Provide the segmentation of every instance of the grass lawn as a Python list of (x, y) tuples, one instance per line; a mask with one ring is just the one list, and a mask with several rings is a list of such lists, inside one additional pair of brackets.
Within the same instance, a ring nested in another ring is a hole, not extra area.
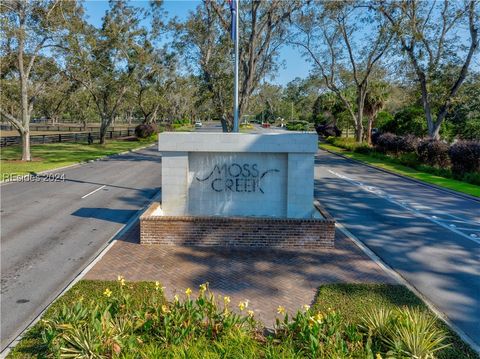
[(142, 147), (154, 142), (112, 140), (103, 145), (95, 144), (89, 145), (82, 143), (59, 143), (36, 145), (31, 146), (32, 161), (28, 162), (24, 162), (20, 161), (22, 151), (21, 146), (10, 146), (1, 149), (1, 178), (4, 179), (9, 175), (13, 176), (39, 172), (77, 163), (119, 153), (141, 147)]
[[(329, 307), (342, 313), (344, 318), (352, 323), (357, 323), (362, 315), (367, 315), (377, 308), (381, 307), (394, 309), (392, 308), (406, 307), (417, 308), (426, 313), (434, 315), (422, 301), (405, 287), (400, 285), (378, 284), (332, 284), (321, 286), (318, 290), (315, 301), (315, 305), (319, 310), (326, 311)], [(480, 358), (471, 348), (467, 345), (438, 318), (437, 325), (447, 331), (452, 345), (448, 348), (437, 354), (438, 358)]]
[[(72, 308), (80, 299), (85, 308), (105, 308), (107, 304), (116, 308), (115, 313), (124, 310), (126, 304), (134, 322), (138, 321), (143, 325), (135, 327), (136, 337), (122, 342), (121, 356), (112, 356), (126, 358), (303, 358), (310, 357), (307, 347), (299, 347), (299, 340), (310, 340), (286, 336), (266, 336), (260, 331), (238, 330), (236, 326), (231, 326), (229, 330), (223, 329), (230, 324), (223, 318), (223, 328), (212, 325), (218, 332), (214, 333), (202, 328), (196, 328), (186, 336), (184, 332), (199, 313), (190, 316), (184, 312), (195, 313), (195, 305), (200, 305), (206, 312), (212, 312), (209, 304), (192, 297), (197, 304), (185, 306), (180, 318), (175, 319), (175, 304), (170, 303), (168, 308), (164, 310), (165, 301), (161, 293), (155, 290), (155, 284), (150, 282), (126, 283), (123, 296), (128, 298), (128, 304), (117, 298), (120, 291), (119, 282), (81, 281), (52, 305), (41, 320), (24, 337), (7, 358), (24, 358), (45, 357), (49, 354), (42, 338), (42, 330), (49, 327), (45, 323), (55, 321), (61, 330), (72, 330), (65, 323), (75, 323), (71, 314), (62, 313), (62, 307)], [(382, 284), (330, 284), (319, 287), (311, 312), (337, 313), (341, 316), (325, 314), (325, 324), (331, 319), (345, 321), (344, 330), (349, 331), (349, 324), (358, 325), (363, 317), (368, 316), (374, 310), (380, 308), (415, 308), (430, 317), (434, 316), (421, 300), (403, 286)], [(436, 353), (438, 358), (480, 358), (438, 319), (434, 325), (447, 331), (449, 347)], [(155, 316), (154, 312), (145, 316), (145, 299), (155, 297), (156, 305), (166, 317), (156, 325), (148, 321)], [(171, 336), (171, 332), (159, 331), (158, 325), (165, 327), (172, 324), (168, 320), (177, 321), (177, 326), (171, 326), (171, 331), (176, 331), (177, 335)], [(374, 356), (357, 355), (356, 347), (349, 347), (350, 352), (356, 355), (346, 355), (341, 358), (374, 358)], [(113, 324), (122, 327), (128, 326), (125, 317), (113, 319)], [(211, 313), (207, 320), (199, 318), (200, 325), (210, 326), (215, 315)], [(107, 299), (104, 294), (106, 287), (112, 290), (112, 296)], [(134, 354), (126, 348), (127, 344), (140, 351)], [(75, 340), (75, 338), (66, 334), (61, 340)], [(91, 337), (83, 337), (87, 341), (92, 341)], [(255, 308), (255, 303), (251, 303), (249, 308)], [(237, 304), (233, 302), (231, 308), (236, 308)], [(182, 341), (175, 341), (179, 337), (183, 337)], [(345, 333), (347, 337), (356, 335)], [(165, 340), (170, 334), (170, 341)], [(110, 313), (105, 318), (110, 319)], [(49, 334), (44, 332), (44, 338)], [(336, 324), (332, 322), (330, 328)], [(92, 330), (89, 335), (94, 335)]]
[(468, 194), (476, 197), (480, 197), (480, 186), (464, 182), (419, 171), (395, 162), (395, 160), (387, 158), (380, 158), (365, 154), (353, 152), (347, 150), (330, 144), (324, 143), (320, 144), (320, 148), (344, 155), (349, 158), (363, 162), (373, 166), (377, 167), (396, 173), (432, 184), (449, 189)]

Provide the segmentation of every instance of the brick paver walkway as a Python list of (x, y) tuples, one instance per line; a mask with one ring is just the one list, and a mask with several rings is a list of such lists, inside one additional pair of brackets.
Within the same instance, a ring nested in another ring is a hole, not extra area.
[(388, 275), (365, 255), (347, 238), (337, 232), (335, 249), (305, 250), (268, 249), (248, 248), (244, 249), (219, 247), (180, 247), (138, 244), (139, 229), (137, 225), (122, 237), (87, 274), (85, 279), (115, 280), (120, 273), (129, 281), (158, 280), (166, 287), (167, 298), (172, 298), (175, 293), (183, 294), (186, 287), (195, 289), (204, 282), (209, 282), (212, 290), (217, 294), (230, 296), (234, 305), (247, 298), (258, 319), (262, 320), (267, 326), (273, 324), (277, 307), (282, 304), (292, 313), (304, 304), (312, 304), (319, 284), (345, 282), (351, 283), (394, 282)]

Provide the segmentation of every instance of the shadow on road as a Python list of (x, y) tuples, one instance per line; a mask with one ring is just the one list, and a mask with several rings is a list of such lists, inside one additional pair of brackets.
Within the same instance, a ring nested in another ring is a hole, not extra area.
[(103, 220), (111, 222), (126, 224), (129, 220), (138, 210), (117, 209), (101, 208), (81, 208), (71, 214), (74, 216), (86, 218), (91, 218)]

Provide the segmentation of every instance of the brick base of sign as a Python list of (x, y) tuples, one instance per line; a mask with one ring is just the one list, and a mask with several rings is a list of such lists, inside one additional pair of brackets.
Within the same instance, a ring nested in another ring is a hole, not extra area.
[(330, 248), (334, 246), (335, 226), (335, 221), (316, 200), (314, 206), (323, 218), (313, 219), (265, 218), (241, 217), (205, 217), (183, 216), (168, 216), (154, 215), (159, 212), (160, 203), (153, 203), (140, 218), (140, 244), (180, 245), (185, 246), (231, 246), (240, 247), (323, 248)]

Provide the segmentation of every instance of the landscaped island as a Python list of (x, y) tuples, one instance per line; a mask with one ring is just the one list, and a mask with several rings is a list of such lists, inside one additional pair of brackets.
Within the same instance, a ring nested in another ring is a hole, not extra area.
[(429, 311), (423, 302), (403, 286), (380, 284), (334, 284), (321, 286), (312, 305), (306, 305), (296, 313), (287, 313), (281, 305), (277, 309), (277, 320), (273, 328), (266, 330), (263, 323), (256, 321), (255, 304), (246, 300), (234, 304), (228, 296), (216, 297), (205, 282), (194, 292), (189, 288), (169, 302), (164, 295), (164, 289), (159, 282), (127, 283), (120, 275), (117, 282), (81, 281), (55, 303), (14, 349), (9, 358), (57, 357), (61, 356), (97, 358), (337, 358), (457, 358), (479, 358), (460, 339)]

